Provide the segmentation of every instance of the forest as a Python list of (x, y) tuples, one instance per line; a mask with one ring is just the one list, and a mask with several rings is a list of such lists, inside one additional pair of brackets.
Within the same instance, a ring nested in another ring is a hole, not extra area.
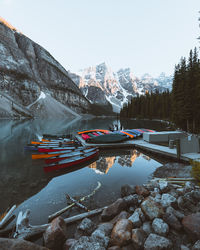
[(147, 93), (144, 95), (133, 97), (130, 102), (123, 107), (120, 112), (120, 117), (133, 118), (163, 119), (173, 122), (176, 126), (190, 132), (200, 132), (200, 61), (198, 58), (197, 48), (195, 46), (194, 50), (190, 50), (188, 60), (184, 57), (180, 59), (180, 61), (175, 67), (172, 86), (172, 90), (170, 93), (168, 90), (162, 93), (156, 92)]

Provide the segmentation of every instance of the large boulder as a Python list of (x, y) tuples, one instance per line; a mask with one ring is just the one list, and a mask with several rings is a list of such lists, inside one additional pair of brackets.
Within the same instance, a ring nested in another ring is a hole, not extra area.
[(147, 197), (150, 193), (148, 189), (147, 189), (143, 186), (138, 186), (138, 184), (135, 188), (136, 190), (136, 192), (138, 195), (142, 195), (143, 197)]
[(135, 186), (126, 184), (127, 185), (123, 185), (121, 188), (121, 197), (129, 196), (130, 195), (135, 194)]
[(200, 237), (200, 213), (194, 213), (196, 214), (191, 214), (187, 216), (184, 217), (182, 221), (182, 223), (186, 232), (193, 238), (195, 239), (199, 239)]
[(111, 234), (111, 244), (114, 245), (122, 246), (127, 244), (131, 241), (132, 229), (132, 222), (130, 220), (124, 219), (122, 219), (118, 221), (114, 227)]
[(156, 202), (149, 198), (148, 198), (142, 202), (141, 206), (143, 213), (144, 211), (145, 217), (146, 215), (148, 219), (153, 220), (155, 218), (161, 217), (164, 213), (164, 211), (160, 204), (156, 203)]
[(83, 236), (79, 238), (70, 248), (70, 250), (86, 250), (84, 249), (91, 250), (106, 250), (106, 248), (105, 247), (101, 245), (101, 243), (96, 241), (96, 239), (94, 239), (91, 237), (85, 236)]
[(162, 219), (158, 218), (155, 218), (152, 223), (152, 227), (155, 233), (160, 235), (165, 236), (167, 235), (169, 231), (169, 227), (167, 223), (165, 223)]
[(66, 225), (63, 218), (62, 217), (58, 217), (52, 221), (47, 229), (43, 235), (44, 243), (46, 247), (51, 249), (52, 250), (62, 250), (63, 248), (64, 242), (65, 244), (67, 232)]
[(48, 250), (48, 248), (37, 245), (28, 241), (27, 241), (20, 239), (12, 239), (4, 238), (0, 238), (0, 249), (3, 250)]
[(171, 250), (172, 248), (172, 242), (168, 239), (162, 236), (160, 236), (156, 234), (150, 234), (146, 240), (144, 244), (144, 250)]
[(138, 228), (137, 229), (133, 229), (132, 232), (132, 242), (135, 250), (136, 249), (141, 249), (143, 246), (144, 242), (146, 238), (146, 234), (142, 229)]
[(115, 217), (118, 214), (126, 207), (126, 204), (123, 199), (120, 198), (117, 200), (112, 204), (104, 209), (101, 215), (101, 220), (104, 221), (108, 221)]

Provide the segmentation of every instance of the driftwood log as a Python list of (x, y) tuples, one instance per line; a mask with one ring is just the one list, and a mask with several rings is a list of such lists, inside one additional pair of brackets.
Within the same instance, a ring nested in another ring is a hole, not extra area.
[(85, 211), (89, 211), (89, 209), (78, 201), (72, 197), (68, 194), (66, 194), (66, 198), (69, 199), (73, 204), (74, 202), (76, 206), (85, 210)]
[[(70, 208), (74, 206), (75, 205), (77, 205), (74, 202), (73, 203), (62, 209), (49, 216), (48, 217), (48, 222), (50, 222), (55, 218), (59, 216), (65, 212)], [(97, 190), (101, 187), (101, 183), (99, 182), (98, 181), (96, 188), (89, 194), (85, 196), (78, 200), (78, 202), (84, 201), (85, 199), (89, 198), (95, 194)]]
[(11, 208), (0, 222), (0, 229), (2, 229), (16, 217), (12, 215), (13, 211), (16, 209), (16, 205), (13, 205)]
[[(21, 210), (20, 212), (17, 219), (16, 226), (16, 231), (13, 236), (14, 238), (25, 239), (23, 240), (28, 240), (38, 235), (43, 233), (47, 228), (50, 224), (46, 224), (34, 226), (30, 225), (29, 222), (30, 211), (28, 210), (23, 214)], [(80, 214), (64, 219), (65, 223), (68, 224), (78, 221), (84, 218), (96, 215), (102, 212), (106, 207), (102, 207), (85, 213)]]

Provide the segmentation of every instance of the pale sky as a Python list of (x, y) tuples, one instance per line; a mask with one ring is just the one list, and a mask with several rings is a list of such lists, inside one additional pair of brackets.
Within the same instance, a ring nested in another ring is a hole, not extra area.
[(188, 57), (190, 49), (193, 49), (195, 46), (199, 47), (199, 43), (197, 39), (200, 35), (200, 31), (198, 19), (200, 16), (199, 12), (200, 8), (200, 0), (70, 0), (0, 0), (0, 15), (24, 34), (48, 50), (66, 69), (73, 72), (91, 66), (104, 62), (115, 71), (121, 68), (130, 67), (136, 76), (140, 76), (145, 73), (149, 73), (154, 76), (158, 76), (162, 72), (169, 74), (173, 74), (175, 64), (179, 63), (181, 57), (184, 56)]

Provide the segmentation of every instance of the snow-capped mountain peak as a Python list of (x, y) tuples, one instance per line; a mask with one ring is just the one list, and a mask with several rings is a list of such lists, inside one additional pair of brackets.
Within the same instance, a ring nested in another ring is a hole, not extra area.
[(161, 92), (171, 88), (172, 82), (172, 76), (167, 76), (162, 72), (158, 78), (153, 78), (150, 74), (146, 73), (140, 78), (136, 76), (130, 68), (122, 68), (115, 72), (104, 62), (103, 63), (90, 67), (84, 69), (75, 74), (69, 73), (69, 74), (72, 79), (79, 87), (87, 98), (92, 102), (104, 104), (111, 103), (115, 112), (119, 112), (122, 106), (129, 101), (130, 101), (133, 96), (145, 94), (147, 91), (149, 92), (157, 90)]

